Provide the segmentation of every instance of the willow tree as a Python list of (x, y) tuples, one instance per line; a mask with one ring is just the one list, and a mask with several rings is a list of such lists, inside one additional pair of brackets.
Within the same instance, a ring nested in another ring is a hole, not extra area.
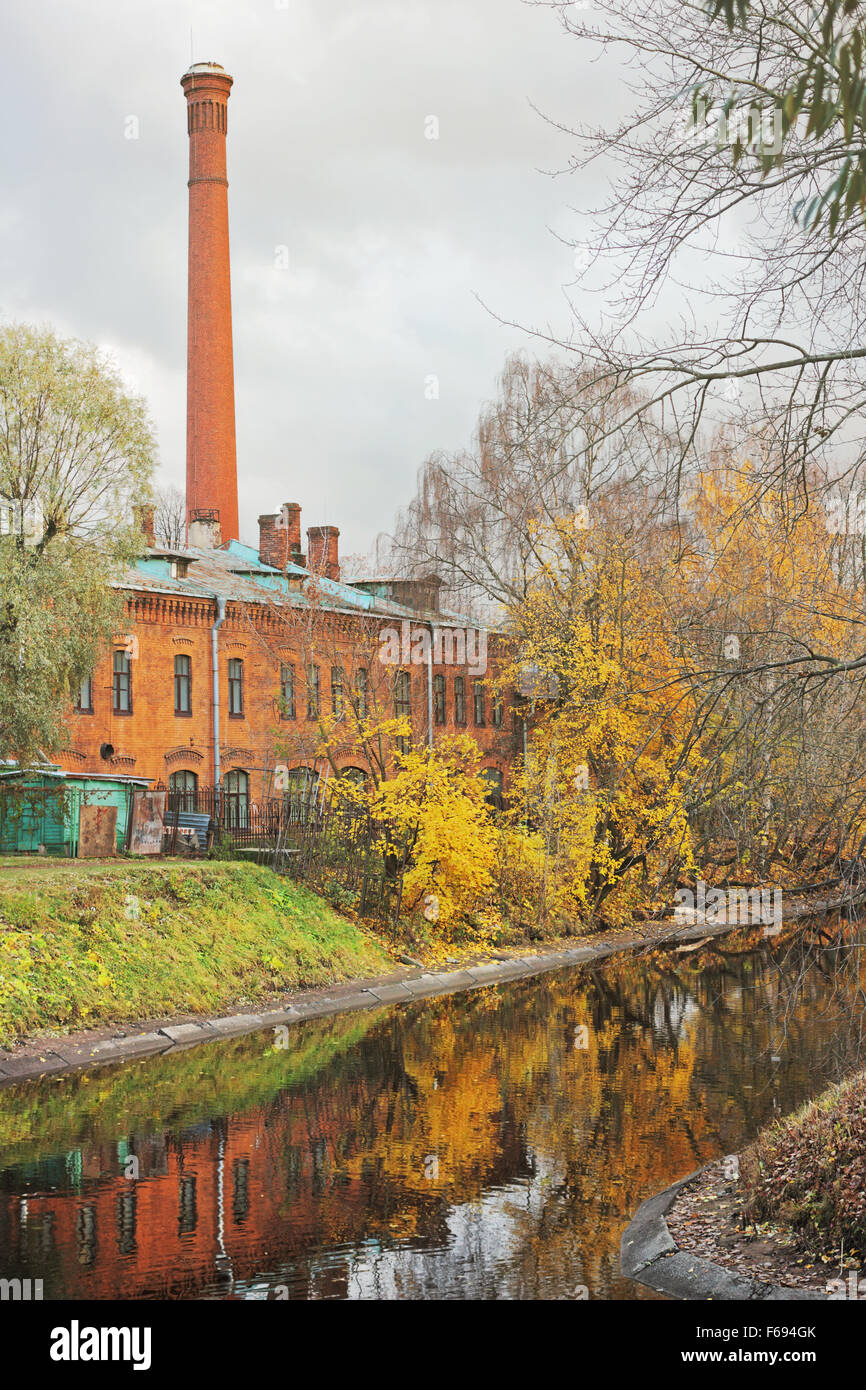
[(74, 694), (123, 625), (123, 573), (141, 544), (134, 507), (148, 498), (155, 448), (153, 431), (144, 403), (127, 391), (116, 369), (92, 345), (58, 338), (50, 329), (14, 324), (0, 328), (0, 757), (24, 760), (59, 750), (67, 739), (65, 722)]

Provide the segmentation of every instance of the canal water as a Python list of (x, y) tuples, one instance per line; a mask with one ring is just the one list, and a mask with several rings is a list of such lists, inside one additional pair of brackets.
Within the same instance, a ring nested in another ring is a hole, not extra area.
[(0, 1276), (42, 1279), (45, 1299), (280, 1299), (371, 1298), (634, 1299), (654, 1296), (619, 1274), (620, 1234), (642, 1200), (709, 1159), (738, 1151), (764, 1123), (789, 1110), (859, 1063), (863, 974), (860, 945), (852, 939), (805, 943), (787, 929), (777, 941), (731, 936), (689, 953), (669, 951), (616, 959), (599, 970), (572, 968), (470, 993), (308, 1022), (289, 1029), (287, 1048), (273, 1030), (133, 1063), (0, 1089)]

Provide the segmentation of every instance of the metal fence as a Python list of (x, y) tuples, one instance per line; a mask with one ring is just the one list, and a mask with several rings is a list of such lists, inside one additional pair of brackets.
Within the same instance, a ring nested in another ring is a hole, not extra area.
[(394, 921), (399, 915), (402, 905), (404, 876), (411, 850), (411, 837), (394, 835), (389, 827), (372, 817), (368, 811), (333, 796), (319, 797), (312, 793), (292, 798), (287, 806), (272, 861), (276, 869), (323, 891), (342, 890), (360, 916)]
[(335, 889), (361, 916), (388, 921), (396, 919), (402, 907), (403, 880), (411, 848), (408, 837), (397, 837), (365, 810), (329, 793), (322, 794), (315, 785), (305, 788), (293, 788), (282, 795), (256, 799), (218, 787), (201, 787), (180, 791), (167, 791), (166, 824), (169, 831), (180, 813), (208, 815), (213, 832), (240, 850), (256, 851), (254, 859), (332, 896)]
[[(275, 842), (282, 812), (282, 798), (275, 797), (252, 800), (247, 794), (228, 790), (222, 787), (198, 787), (193, 790), (167, 791), (165, 823), (171, 828), (176, 811), (208, 816), (214, 830), (240, 846), (265, 847)], [(154, 790), (165, 790), (159, 784)]]

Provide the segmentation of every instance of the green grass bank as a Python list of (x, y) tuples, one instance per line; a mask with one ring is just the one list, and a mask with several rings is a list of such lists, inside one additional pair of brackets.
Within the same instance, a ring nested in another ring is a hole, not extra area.
[(43, 1033), (101, 1026), (177, 1014), (225, 1012), (292, 991), (382, 973), (394, 965), (377, 938), (336, 912), (313, 892), (251, 864), (213, 861), (171, 866), (129, 861), (88, 865), (79, 861), (2, 859), (0, 863), (0, 1047)]

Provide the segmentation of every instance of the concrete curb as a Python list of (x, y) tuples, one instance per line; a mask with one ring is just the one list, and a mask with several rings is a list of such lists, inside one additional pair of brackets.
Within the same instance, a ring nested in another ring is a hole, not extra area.
[(676, 1245), (665, 1218), (680, 1191), (704, 1172), (701, 1168), (645, 1201), (640, 1207), (621, 1238), (621, 1274), (675, 1299), (711, 1301), (832, 1301), (829, 1296), (818, 1291), (795, 1289), (750, 1279), (700, 1257), (689, 1254)]
[(144, 1025), (144, 1031), (91, 1041), (53, 1039), (19, 1054), (0, 1053), (0, 1087), (50, 1074), (140, 1058), (160, 1052), (185, 1049), (198, 1044), (357, 1009), (380, 1008), (421, 999), (496, 985), (562, 968), (597, 962), (639, 947), (651, 948), (724, 934), (739, 929), (735, 926), (724, 925), (715, 927), (693, 926), (675, 929), (661, 941), (636, 936), (617, 941), (517, 956), (442, 972), (409, 969), (374, 979), (354, 981), (323, 991), (305, 991), (289, 996), (279, 1008), (197, 1021)]

